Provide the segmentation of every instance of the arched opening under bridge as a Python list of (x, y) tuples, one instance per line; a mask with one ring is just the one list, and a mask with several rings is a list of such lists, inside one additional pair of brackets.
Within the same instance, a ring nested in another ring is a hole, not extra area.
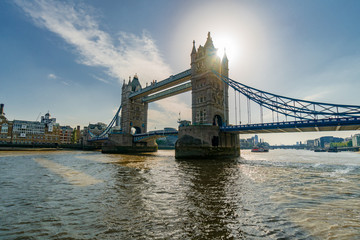
[(223, 121), (221, 116), (219, 115), (215, 115), (213, 119), (213, 125), (216, 126), (222, 126), (223, 125)]
[(141, 132), (141, 128), (139, 127), (133, 126), (131, 129), (131, 134), (140, 134)]

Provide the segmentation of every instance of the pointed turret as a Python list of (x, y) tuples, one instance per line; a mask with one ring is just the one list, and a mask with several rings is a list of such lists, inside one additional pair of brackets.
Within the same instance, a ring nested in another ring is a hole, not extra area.
[(194, 62), (196, 58), (197, 52), (195, 46), (195, 39), (193, 42), (193, 46), (191, 54), (191, 64), (194, 63)]
[(226, 53), (226, 48), (224, 48), (224, 53), (222, 58), (222, 62), (225, 63), (226, 62), (227, 64), (228, 60)]
[(214, 47), (212, 39), (210, 35), (210, 32), (208, 32), (208, 35), (207, 40), (204, 46), (206, 49), (214, 49)]
[(193, 42), (193, 46), (192, 50), (191, 55), (196, 54), (195, 41), (194, 39)]
[(141, 85), (138, 78), (137, 74), (135, 74), (133, 79), (131, 83), (131, 87), (132, 91), (135, 91), (141, 89)]
[(226, 52), (226, 48), (224, 48), (224, 53), (222, 59), (221, 65), (222, 65), (221, 73), (223, 76), (228, 77), (229, 68), (228, 67), (228, 60)]

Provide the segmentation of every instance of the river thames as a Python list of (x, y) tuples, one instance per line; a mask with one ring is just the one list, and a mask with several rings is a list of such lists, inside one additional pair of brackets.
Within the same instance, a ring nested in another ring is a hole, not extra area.
[(102, 154), (98, 152), (68, 151), (28, 151), (0, 152), (0, 239), (360, 239), (360, 153), (349, 152), (329, 153), (319, 153), (303, 150), (273, 150), (268, 153), (252, 153), (248, 150), (241, 150), (241, 158), (226, 160), (176, 161), (172, 150), (161, 150), (155, 153), (138, 156)]

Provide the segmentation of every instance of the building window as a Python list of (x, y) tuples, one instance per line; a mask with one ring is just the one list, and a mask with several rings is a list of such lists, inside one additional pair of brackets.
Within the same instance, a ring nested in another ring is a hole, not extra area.
[(3, 124), (1, 129), (1, 133), (8, 133), (8, 124)]

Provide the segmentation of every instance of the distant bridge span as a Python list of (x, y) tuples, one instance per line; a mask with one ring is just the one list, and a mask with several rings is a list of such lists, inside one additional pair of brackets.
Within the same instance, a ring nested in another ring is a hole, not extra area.
[(134, 134), (134, 142), (147, 141), (154, 139), (162, 138), (167, 136), (171, 136), (178, 135), (178, 131), (174, 130), (175, 131), (162, 130), (158, 130), (160, 131), (151, 131), (147, 133), (139, 134)]

